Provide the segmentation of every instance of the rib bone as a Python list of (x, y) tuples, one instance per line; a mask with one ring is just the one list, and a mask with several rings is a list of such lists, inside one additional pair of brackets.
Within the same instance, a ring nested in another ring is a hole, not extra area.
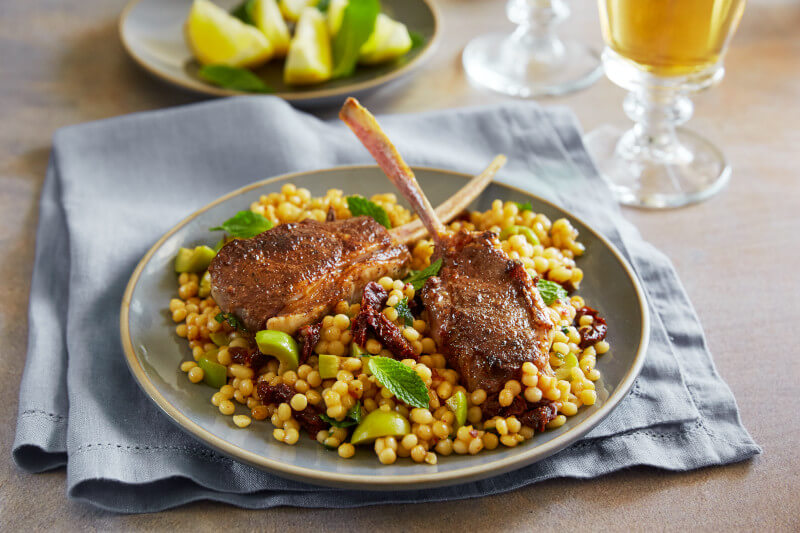
[[(450, 221), (470, 205), (483, 191), (491, 182), (496, 173), (506, 163), (506, 157), (498, 154), (484, 171), (470, 180), (467, 184), (435, 209), (436, 214), (440, 220), (446, 222)], [(399, 243), (407, 244), (415, 241), (425, 236), (428, 232), (421, 221), (418, 219), (393, 229), (389, 231)]]

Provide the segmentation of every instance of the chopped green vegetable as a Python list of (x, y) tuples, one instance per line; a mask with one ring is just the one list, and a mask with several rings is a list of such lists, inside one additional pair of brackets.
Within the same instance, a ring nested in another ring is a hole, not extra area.
[(206, 271), (201, 278), (199, 285), (198, 294), (199, 298), (205, 298), (209, 296), (211, 292), (211, 287), (210, 272)]
[(321, 0), (317, 3), (316, 7), (322, 12), (327, 12), (330, 5), (330, 0)]
[(413, 324), (414, 318), (408, 306), (408, 297), (403, 297), (394, 308), (398, 312), (398, 317), (402, 318), (406, 326), (412, 326)]
[(410, 433), (411, 429), (409, 421), (399, 413), (395, 411), (384, 411), (379, 409), (371, 412), (363, 418), (352, 434), (351, 443), (355, 445), (374, 441), (376, 438), (388, 436), (401, 436)]
[(175, 272), (180, 273), (188, 272), (195, 273), (202, 272), (207, 269), (211, 261), (217, 253), (211, 247), (204, 246), (198, 246), (193, 249), (185, 248), (180, 248), (176, 257), (175, 264)]
[(408, 276), (404, 280), (405, 283), (411, 283), (415, 290), (420, 290), (424, 285), (428, 278), (437, 275), (442, 265), (442, 259), (440, 258), (421, 271), (411, 271)]
[(274, 93), (274, 89), (270, 88), (262, 79), (249, 69), (224, 65), (203, 65), (198, 71), (199, 77), (212, 84), (222, 88), (246, 92), (259, 93)]
[(364, 215), (369, 216), (388, 229), (392, 227), (389, 217), (384, 208), (362, 196), (359, 195), (347, 196), (348, 208), (353, 216), (360, 216)]
[(453, 432), (466, 423), (467, 417), (467, 398), (466, 394), (463, 390), (459, 390), (446, 401), (447, 406), (455, 413), (455, 423), (453, 428)]
[(210, 228), (210, 231), (225, 231), (233, 237), (246, 239), (251, 238), (272, 228), (274, 225), (271, 221), (262, 215), (248, 210), (239, 211), (239, 212), (231, 218), (222, 223), (220, 226)]
[(197, 362), (199, 367), (204, 371), (204, 376), (203, 381), (208, 385), (217, 389), (223, 387), (227, 382), (227, 367), (216, 362), (206, 357), (201, 357)]
[(514, 235), (523, 235), (531, 245), (538, 245), (540, 242), (533, 230), (528, 227), (519, 225), (513, 225), (506, 228), (501, 231), (499, 237), (501, 240), (505, 240)]
[(319, 374), (322, 379), (332, 379), (336, 377), (340, 367), (340, 358), (337, 356), (329, 354), (319, 354)]
[(210, 339), (213, 343), (218, 346), (222, 346), (227, 345), (229, 340), (228, 336), (225, 332), (221, 331), (211, 332), (209, 334)]
[(374, 31), (376, 21), (381, 9), (380, 0), (350, 0), (343, 14), (341, 26), (335, 36), (332, 43), (333, 63), (333, 78), (339, 78), (351, 76), (355, 70), (361, 48)]
[(356, 342), (352, 342), (351, 344), (350, 353), (350, 357), (363, 357), (367, 354), (365, 350), (360, 347)]
[(357, 402), (347, 413), (344, 419), (340, 421), (328, 416), (323, 413), (319, 415), (322, 420), (334, 427), (345, 428), (359, 424), (362, 419), (362, 410), (361, 403)]
[(387, 357), (370, 357), (368, 361), (368, 368), (381, 384), (394, 394), (396, 398), (414, 407), (427, 408), (430, 400), (427, 387), (420, 376), (412, 369), (398, 361)]
[(524, 203), (516, 202), (512, 202), (518, 207), (519, 211), (531, 211), (534, 209), (529, 201)]
[(559, 300), (562, 300), (568, 296), (568, 292), (559, 284), (548, 280), (540, 279), (537, 283), (537, 287), (546, 305), (549, 306)]
[(247, 24), (255, 26), (253, 15), (253, 11), (256, 0), (246, 0), (234, 7), (230, 12), (232, 16)]
[(226, 322), (233, 328), (241, 330), (245, 330), (244, 326), (243, 326), (233, 314), (220, 312), (215, 316), (215, 320), (220, 323)]
[(299, 364), (299, 348), (296, 342), (292, 336), (284, 332), (275, 330), (262, 330), (257, 332), (255, 338), (259, 351), (264, 354), (272, 356), (278, 359), (287, 370), (294, 370), (298, 368)]

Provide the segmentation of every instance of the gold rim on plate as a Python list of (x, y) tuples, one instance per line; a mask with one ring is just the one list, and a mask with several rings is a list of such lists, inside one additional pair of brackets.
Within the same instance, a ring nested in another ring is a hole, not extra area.
[[(643, 365), (649, 339), (649, 312), (643, 290), (633, 270), (614, 245), (580, 218), (547, 200), (517, 187), (497, 182), (492, 183), (541, 202), (579, 222), (611, 251), (627, 275), (636, 293), (640, 314), (642, 330), (633, 364), (603, 405), (572, 427), (547, 442), (527, 449), (517, 448), (520, 452), (514, 456), (443, 472), (433, 472), (428, 474), (380, 475), (380, 467), (376, 465), (375, 475), (346, 474), (322, 471), (277, 461), (242, 448), (210, 432), (191, 420), (164, 397), (150, 379), (135, 352), (129, 328), (129, 310), (133, 293), (143, 270), (157, 250), (174, 234), (202, 213), (230, 199), (269, 184), (290, 180), (311, 174), (352, 169), (372, 168), (381, 171), (376, 165), (348, 165), (338, 167), (285, 174), (259, 181), (232, 191), (186, 217), (157, 241), (137, 264), (124, 293), (121, 306), (120, 327), (122, 344), (128, 366), (142, 389), (178, 426), (225, 455), (291, 479), (335, 487), (366, 488), (376, 490), (407, 490), (460, 483), (494, 476), (526, 466), (556, 453), (586, 434), (608, 415), (627, 394)], [(430, 167), (413, 167), (418, 170), (447, 174), (470, 180), (471, 175)]]
[[(402, 76), (428, 59), (438, 43), (440, 27), (438, 7), (429, 0), (420, 0), (430, 10), (434, 23), (433, 34), (417, 55), (407, 63), (398, 68), (378, 77), (332, 89), (322, 89), (299, 92), (276, 92), (270, 94), (288, 101), (302, 102), (311, 100), (324, 99), (353, 94), (372, 89), (392, 81)], [(221, 88), (191, 77), (183, 77), (177, 76), (153, 66), (146, 60), (136, 53), (126, 37), (124, 26), (131, 10), (143, 0), (130, 0), (124, 7), (120, 15), (118, 26), (118, 31), (123, 48), (132, 59), (142, 68), (157, 78), (164, 80), (174, 85), (196, 92), (217, 96), (229, 96), (252, 95), (253, 93)]]

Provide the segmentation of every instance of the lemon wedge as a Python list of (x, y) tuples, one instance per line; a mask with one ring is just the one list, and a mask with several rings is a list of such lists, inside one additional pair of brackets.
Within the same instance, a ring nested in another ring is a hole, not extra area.
[(327, 14), (328, 28), (331, 38), (335, 37), (341, 27), (343, 19), (344, 11), (348, 4), (349, 0), (331, 0), (328, 9)]
[(372, 65), (398, 58), (408, 52), (412, 48), (413, 43), (407, 28), (404, 24), (394, 20), (382, 13), (377, 17), (373, 33), (360, 49), (359, 58), (359, 64)]
[(330, 79), (332, 75), (332, 58), (330, 40), (325, 18), (319, 10), (313, 7), (305, 7), (302, 12), (296, 27), (295, 33), (290, 45), (284, 72), (284, 81), (288, 84), (298, 85), (319, 83)]
[(284, 57), (288, 51), (290, 40), (290, 33), (281, 13), (277, 0), (255, 0), (251, 14), (253, 21), (257, 28), (261, 30), (271, 43), (273, 47), (273, 56), (278, 57)]
[(235, 67), (251, 67), (259, 65), (269, 60), (273, 52), (273, 47), (269, 40), (258, 28), (245, 24), (208, 0), (195, 0), (185, 23), (185, 33), (188, 46), (198, 61), (205, 65), (211, 64)]
[(318, 2), (318, 0), (280, 0), (280, 9), (285, 19), (291, 22), (297, 22), (299, 19), (304, 8), (308, 6), (315, 6)]

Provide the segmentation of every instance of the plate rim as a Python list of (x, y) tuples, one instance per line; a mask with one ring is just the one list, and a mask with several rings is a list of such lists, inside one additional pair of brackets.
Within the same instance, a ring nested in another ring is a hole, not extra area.
[[(278, 97), (290, 102), (303, 102), (328, 99), (369, 90), (391, 82), (406, 74), (426, 61), (438, 45), (441, 34), (440, 14), (437, 6), (430, 0), (419, 0), (428, 8), (431, 13), (434, 23), (433, 35), (417, 56), (404, 65), (383, 75), (351, 85), (330, 89), (318, 89), (301, 93), (285, 92), (266, 93), (269, 95)], [(255, 93), (222, 88), (197, 80), (197, 84), (189, 82), (184, 78), (176, 76), (160, 70), (152, 66), (142, 57), (135, 53), (127, 38), (124, 29), (127, 19), (134, 7), (144, 0), (129, 0), (121, 12), (117, 26), (120, 40), (125, 51), (134, 61), (140, 67), (153, 76), (179, 87), (197, 93), (215, 96), (231, 96), (254, 95)]]
[[(646, 296), (637, 276), (628, 262), (617, 248), (582, 218), (546, 199), (516, 186), (493, 180), (492, 183), (533, 198), (563, 213), (579, 222), (611, 251), (632, 283), (639, 306), (642, 330), (634, 361), (617, 388), (600, 408), (572, 428), (552, 439), (514, 456), (443, 472), (400, 475), (382, 475), (376, 465), (376, 475), (368, 475), (328, 472), (286, 463), (249, 451), (215, 435), (191, 420), (161, 394), (146, 373), (136, 354), (132, 341), (129, 323), (132, 296), (143, 271), (154, 255), (169, 238), (199, 215), (228, 200), (269, 184), (326, 172), (369, 168), (382, 172), (378, 165), (345, 165), (283, 174), (254, 182), (229, 192), (190, 214), (169, 230), (152, 245), (137, 264), (128, 282), (121, 302), (120, 323), (121, 341), (127, 364), (139, 387), (175, 424), (202, 442), (227, 456), (283, 477), (323, 486), (357, 488), (375, 490), (406, 490), (451, 485), (496, 476), (535, 463), (560, 451), (585, 435), (610, 414), (628, 394), (644, 363), (649, 342), (650, 319)], [(427, 171), (443, 173), (466, 179), (473, 178), (469, 174), (428, 166), (412, 166), (413, 171)]]

